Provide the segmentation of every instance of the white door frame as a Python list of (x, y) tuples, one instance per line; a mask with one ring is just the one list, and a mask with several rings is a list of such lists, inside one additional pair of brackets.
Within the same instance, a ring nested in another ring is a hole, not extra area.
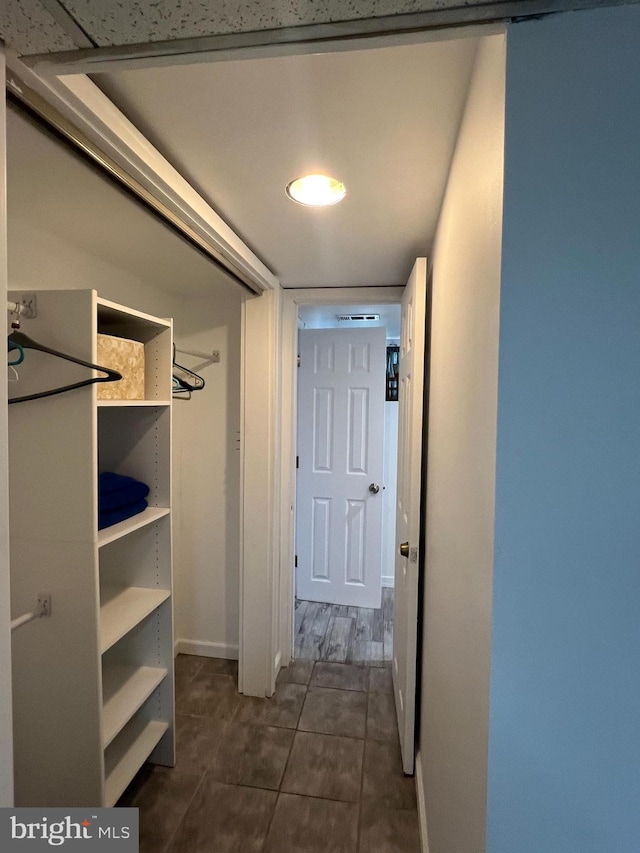
[(294, 289), (283, 291), (281, 331), (282, 335), (280, 374), (279, 418), (281, 431), (280, 456), (280, 517), (279, 526), (280, 548), (279, 580), (280, 592), (278, 629), (280, 652), (280, 665), (285, 666), (290, 663), (293, 652), (293, 605), (295, 546), (296, 490), (297, 379), (298, 310), (301, 306), (364, 304), (400, 304), (404, 287), (359, 287), (355, 288), (322, 288)]
[(245, 302), (242, 307), (240, 452), (241, 456), (240, 492), (239, 621), (239, 690), (246, 694), (260, 697), (271, 696), (275, 689), (275, 680), (281, 664), (281, 654), (278, 631), (280, 540), (279, 530), (280, 518), (280, 413), (279, 409), (281, 364), (280, 320), (283, 289), (277, 288)]

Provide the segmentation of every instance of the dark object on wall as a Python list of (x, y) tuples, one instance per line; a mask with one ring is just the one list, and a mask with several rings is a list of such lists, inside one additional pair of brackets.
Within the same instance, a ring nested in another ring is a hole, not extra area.
[(386, 347), (386, 401), (398, 401), (399, 356), (399, 346), (395, 345), (391, 345)]

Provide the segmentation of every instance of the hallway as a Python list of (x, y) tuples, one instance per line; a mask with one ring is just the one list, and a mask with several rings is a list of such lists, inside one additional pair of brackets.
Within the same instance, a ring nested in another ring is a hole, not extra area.
[(270, 700), (241, 696), (236, 691), (237, 662), (179, 654), (176, 661), (177, 758), (175, 769), (144, 766), (117, 805), (140, 808), (140, 853), (338, 853), (416, 853), (420, 850), (414, 779), (403, 776), (389, 666), (364, 666), (297, 660), (281, 671), (275, 695)]

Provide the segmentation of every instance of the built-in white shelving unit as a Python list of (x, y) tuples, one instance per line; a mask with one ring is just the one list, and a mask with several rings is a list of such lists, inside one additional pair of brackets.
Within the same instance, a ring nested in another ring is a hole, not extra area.
[(103, 603), (100, 609), (100, 645), (102, 653), (106, 652), (118, 641), (126, 635), (170, 596), (170, 591), (135, 587), (112, 588), (103, 586), (102, 593)]
[[(52, 594), (52, 617), (25, 625), (13, 638), (16, 806), (113, 806), (145, 760), (171, 766), (175, 764), (172, 587), (171, 488), (171, 395), (172, 323), (99, 298), (94, 291), (37, 291), (37, 318), (23, 321), (22, 330), (37, 342), (95, 364), (98, 332), (143, 342), (145, 354), (145, 398), (141, 400), (98, 400), (95, 385), (39, 400), (10, 405), (10, 484), (12, 607), (15, 613), (29, 610), (39, 591)], [(134, 477), (150, 486), (147, 510), (98, 532), (98, 474), (104, 470)], [(87, 369), (28, 349), (14, 394), (18, 397), (87, 377)], [(22, 294), (12, 292), (10, 298), (19, 300)]]
[(170, 405), (170, 401), (154, 401), (132, 400), (127, 400), (123, 401), (117, 400), (98, 400), (97, 404), (99, 408), (106, 407), (146, 407), (162, 405)]
[(103, 672), (103, 747), (107, 747), (124, 727), (168, 674), (168, 669), (159, 667), (114, 665)]
[(170, 513), (169, 507), (148, 507), (144, 512), (109, 527), (103, 529), (98, 532), (98, 546), (99, 548), (124, 536), (130, 533), (154, 522)]
[(116, 803), (137, 771), (161, 740), (168, 732), (168, 723), (155, 720), (146, 721), (142, 718), (136, 718), (131, 721), (115, 741), (105, 750), (105, 783), (104, 806), (111, 807)]

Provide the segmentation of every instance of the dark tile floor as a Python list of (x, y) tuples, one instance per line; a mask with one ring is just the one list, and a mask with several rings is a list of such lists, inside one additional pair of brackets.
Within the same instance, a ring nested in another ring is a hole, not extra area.
[(414, 780), (402, 772), (389, 668), (298, 660), (280, 672), (275, 696), (264, 700), (239, 695), (236, 690), (237, 667), (234, 662), (180, 655), (176, 660), (177, 761), (175, 769), (145, 765), (118, 803), (140, 808), (140, 853), (416, 853), (420, 851)]
[(391, 661), (393, 641), (393, 588), (382, 588), (382, 606), (378, 609), (326, 604), (296, 599), (295, 604), (295, 655), (297, 659), (378, 665)]

